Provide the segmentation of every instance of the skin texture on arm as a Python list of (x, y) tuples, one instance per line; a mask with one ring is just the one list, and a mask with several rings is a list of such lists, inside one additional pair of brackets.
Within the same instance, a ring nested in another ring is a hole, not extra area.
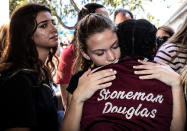
[(172, 70), (169, 66), (165, 64), (160, 62), (156, 63), (147, 62), (139, 61), (142, 65), (132, 67), (135, 69), (143, 69), (139, 71), (135, 71), (134, 73), (140, 75), (145, 75), (143, 76), (139, 76), (139, 78), (143, 80), (148, 79), (155, 79), (159, 80), (168, 85), (171, 86), (173, 99), (173, 111), (171, 124), (170, 129), (172, 131), (183, 131), (185, 126), (186, 116), (186, 111), (184, 95), (181, 83), (181, 79), (179, 74)]
[(67, 93), (66, 89), (68, 86), (68, 84), (60, 84), (60, 89), (61, 93), (62, 101), (65, 111), (66, 111), (67, 105), (67, 101), (68, 91)]
[(67, 93), (67, 109), (70, 105), (71, 101), (73, 95), (71, 93)]
[(90, 69), (87, 71), (79, 78), (78, 87), (74, 92), (72, 96), (71, 102), (65, 114), (64, 121), (63, 119), (62, 127), (61, 131), (79, 131), (80, 129), (80, 124), (82, 113), (83, 106), (84, 102), (92, 96), (97, 90), (111, 86), (112, 84), (110, 81), (114, 80), (116, 77), (115, 78), (116, 71), (114, 71), (111, 69), (104, 70), (91, 74), (90, 75), (91, 70)]

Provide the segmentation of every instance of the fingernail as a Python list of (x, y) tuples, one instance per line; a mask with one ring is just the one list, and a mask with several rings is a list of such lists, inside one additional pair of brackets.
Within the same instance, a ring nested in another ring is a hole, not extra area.
[(138, 71), (134, 71), (134, 74), (138, 73), (136, 72)]
[(115, 69), (114, 71), (115, 75), (117, 72)]

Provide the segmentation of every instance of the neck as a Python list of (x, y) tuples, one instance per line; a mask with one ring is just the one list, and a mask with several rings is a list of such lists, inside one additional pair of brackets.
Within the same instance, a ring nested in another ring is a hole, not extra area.
[(39, 55), (39, 59), (42, 60), (42, 61), (44, 64), (46, 60), (49, 53), (49, 49), (37, 47), (37, 50)]

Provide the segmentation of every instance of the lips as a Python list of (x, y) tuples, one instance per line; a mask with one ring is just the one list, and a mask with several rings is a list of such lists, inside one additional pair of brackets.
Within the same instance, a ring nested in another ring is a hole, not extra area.
[(50, 39), (58, 40), (58, 35), (53, 35), (55, 36), (50, 37)]

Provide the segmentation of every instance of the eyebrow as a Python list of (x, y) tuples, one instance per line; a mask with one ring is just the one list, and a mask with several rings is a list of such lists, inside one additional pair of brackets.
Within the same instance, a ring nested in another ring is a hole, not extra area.
[(50, 20), (45, 20), (40, 22), (36, 25), (40, 25), (39, 24), (48, 22)]
[[(95, 49), (97, 50), (93, 50), (92, 52), (101, 51), (105, 51), (107, 49)], [(113, 47), (117, 42), (118, 44), (118, 40), (117, 40), (110, 46)]]
[(37, 24), (38, 25), (42, 23), (45, 23), (49, 21), (54, 21), (54, 19), (49, 19), (51, 20), (46, 20), (42, 21)]

